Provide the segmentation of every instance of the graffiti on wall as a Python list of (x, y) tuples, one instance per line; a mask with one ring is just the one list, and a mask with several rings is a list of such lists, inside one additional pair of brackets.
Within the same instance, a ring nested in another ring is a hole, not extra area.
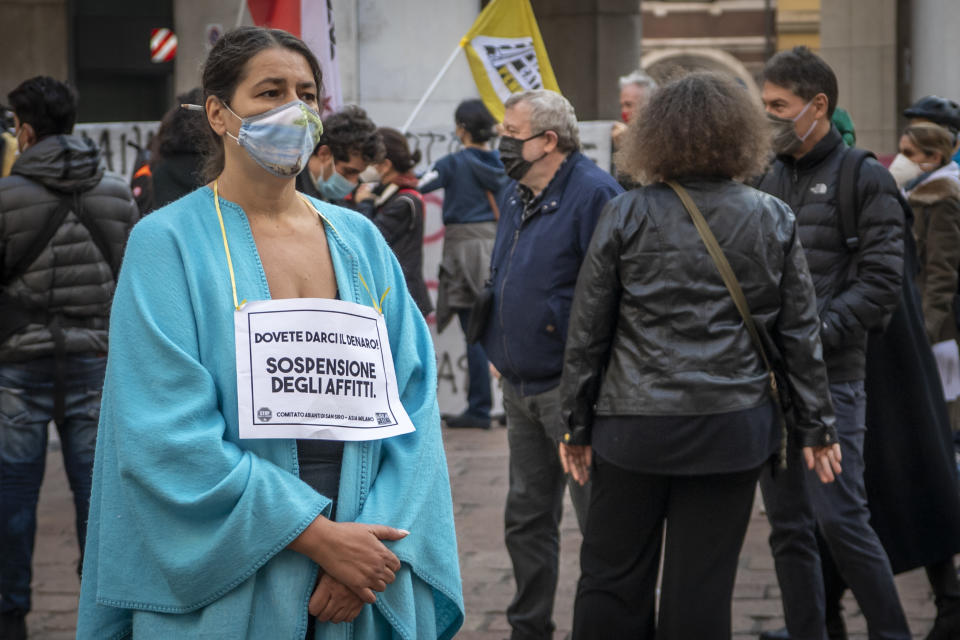
[(115, 122), (113, 123), (96, 123), (78, 124), (75, 128), (76, 134), (97, 144), (108, 169), (121, 174), (128, 178), (133, 174), (139, 149), (148, 149), (159, 126), (159, 122)]

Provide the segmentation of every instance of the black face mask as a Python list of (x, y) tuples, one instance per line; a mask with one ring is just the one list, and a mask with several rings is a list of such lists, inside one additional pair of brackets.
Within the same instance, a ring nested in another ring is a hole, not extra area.
[(499, 145), (500, 158), (504, 166), (506, 174), (511, 178), (518, 181), (524, 177), (534, 163), (546, 156), (546, 152), (534, 161), (528, 161), (523, 158), (522, 152), (525, 142), (544, 135), (547, 131), (543, 131), (524, 139), (505, 136), (501, 137)]

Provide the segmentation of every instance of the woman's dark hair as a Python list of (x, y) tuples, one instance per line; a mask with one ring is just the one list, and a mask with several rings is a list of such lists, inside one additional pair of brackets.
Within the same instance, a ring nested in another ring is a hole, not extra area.
[(175, 105), (164, 115), (158, 130), (151, 143), (151, 165), (155, 165), (160, 160), (177, 154), (190, 153), (203, 153), (203, 147), (202, 141), (206, 135), (205, 130), (208, 126), (204, 115), (200, 112), (188, 110), (181, 107), (182, 104), (203, 104), (203, 91), (198, 87), (177, 96)]
[[(317, 59), (303, 41), (283, 30), (257, 27), (241, 27), (226, 32), (212, 48), (203, 66), (202, 75), (203, 105), (209, 96), (215, 96), (225, 104), (229, 105), (239, 84), (244, 78), (248, 61), (262, 51), (275, 47), (284, 48), (301, 54), (310, 66), (317, 87), (318, 101), (322, 103), (322, 73)], [(206, 181), (212, 180), (222, 172), (224, 163), (222, 139), (208, 126), (206, 139), (205, 160), (203, 174)]]
[(386, 159), (390, 160), (395, 170), (399, 173), (406, 173), (419, 163), (421, 156), (419, 148), (411, 154), (405, 135), (396, 129), (383, 127), (378, 130), (386, 150)]
[(770, 147), (768, 122), (757, 101), (730, 77), (710, 72), (695, 72), (672, 81), (656, 92), (630, 125), (615, 161), (619, 168), (641, 182), (668, 180), (688, 176), (711, 176), (727, 178), (747, 178), (760, 174), (765, 167)]
[(497, 123), (480, 99), (470, 99), (460, 103), (455, 112), (455, 124), (464, 128), (474, 142), (479, 144), (485, 142), (496, 136), (495, 127)]
[(37, 76), (24, 81), (8, 94), (10, 107), (20, 122), (31, 125), (38, 140), (51, 135), (71, 133), (76, 120), (77, 98), (76, 92), (66, 84), (48, 76)]

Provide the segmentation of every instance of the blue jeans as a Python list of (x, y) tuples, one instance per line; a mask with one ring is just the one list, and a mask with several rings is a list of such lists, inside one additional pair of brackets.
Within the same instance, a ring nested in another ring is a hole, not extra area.
[[(0, 612), (18, 611), (24, 613), (30, 610), (32, 559), (36, 531), (38, 498), (45, 468), (48, 426), (53, 417), (55, 360), (51, 357), (19, 363), (0, 363), (0, 550)], [(81, 555), (84, 545), (97, 429), (106, 357), (71, 355), (64, 359), (65, 420), (57, 426), (61, 442), (65, 469), (74, 499), (77, 532)]]
[[(468, 373), (468, 406), (465, 413), (489, 421), (492, 402), (491, 384), (488, 361), (481, 343), (466, 344), (466, 353)], [(471, 313), (471, 309), (457, 309), (457, 314), (462, 330), (466, 333)]]
[(826, 640), (824, 588), (820, 558), (815, 533), (818, 526), (832, 554), (841, 575), (852, 591), (867, 622), (869, 639), (874, 640), (909, 640), (911, 636), (899, 599), (888, 558), (876, 534), (870, 525), (864, 481), (863, 443), (866, 431), (865, 420), (866, 398), (863, 381), (830, 384), (842, 457), (842, 472), (833, 483), (823, 484), (812, 471), (807, 470), (797, 447), (788, 447), (788, 469), (772, 476), (769, 466), (762, 472), (760, 484), (771, 527), (770, 539), (783, 605), (787, 629), (793, 640)]

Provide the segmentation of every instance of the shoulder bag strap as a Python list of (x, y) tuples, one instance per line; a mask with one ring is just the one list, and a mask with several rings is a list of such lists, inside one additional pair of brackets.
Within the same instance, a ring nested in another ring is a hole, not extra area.
[(677, 194), (691, 218), (701, 238), (716, 266), (742, 318), (756, 349), (759, 353), (767, 370), (772, 397), (779, 415), (782, 434), (779, 462), (773, 469), (785, 469), (787, 464), (786, 442), (788, 438), (787, 423), (776, 377), (752, 316), (745, 296), (733, 270), (704, 217), (686, 190), (673, 180), (665, 182)]
[[(399, 191), (397, 195), (398, 199), (401, 199), (406, 202), (410, 213), (409, 223), (407, 227), (408, 231), (414, 229), (418, 220), (418, 213), (422, 212), (424, 208), (423, 197), (419, 192), (413, 189), (405, 188)], [(417, 202), (420, 206), (418, 212)]]
[(701, 238), (716, 266), (741, 316), (755, 346), (762, 358), (765, 366), (772, 378), (773, 372), (762, 342), (749, 309), (745, 296), (733, 270), (704, 217), (686, 190), (680, 185), (672, 180), (665, 183), (675, 191), (692, 219)]
[(854, 253), (859, 249), (858, 220), (859, 208), (858, 185), (861, 166), (866, 159), (875, 156), (872, 152), (859, 148), (848, 148), (845, 152), (841, 162), (837, 186), (837, 200), (841, 233), (848, 251)]
[(51, 215), (20, 257), (3, 276), (2, 286), (5, 286), (24, 273), (39, 256), (50, 242), (66, 218), (73, 206), (73, 200), (68, 194), (59, 198), (58, 204)]

